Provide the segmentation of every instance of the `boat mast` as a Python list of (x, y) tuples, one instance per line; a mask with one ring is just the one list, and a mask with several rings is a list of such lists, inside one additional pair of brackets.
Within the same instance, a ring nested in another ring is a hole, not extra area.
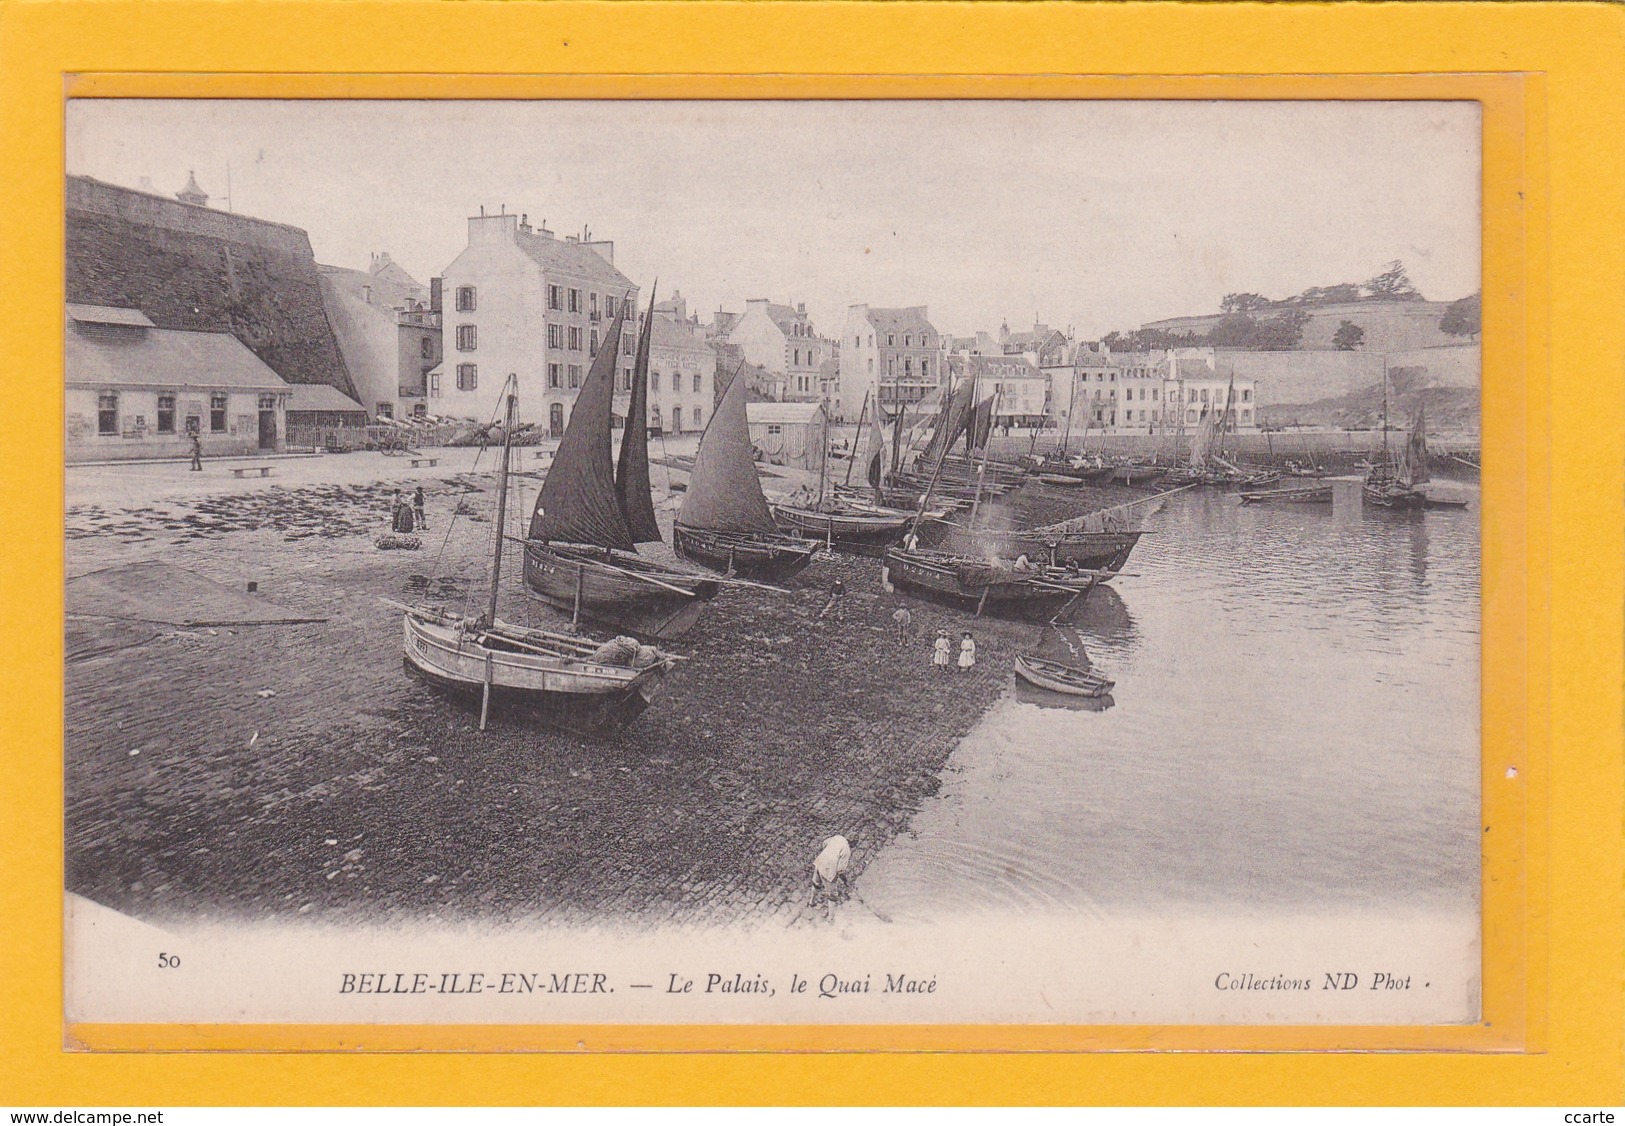
[[(968, 524), (969, 528), (974, 532), (982, 493), (988, 453), (987, 447), (990, 443), (992, 428), (991, 419), (997, 412), (997, 402), (995, 398), (994, 408), (990, 413), (989, 433), (982, 443), (981, 456), (978, 466), (976, 488)], [(978, 373), (973, 370), (972, 393), (972, 403), (976, 402), (979, 385)], [(979, 403), (972, 417), (972, 431), (979, 429), (980, 414)]]
[(507, 396), (504, 426), (504, 439), (500, 464), (495, 531), (495, 545), (491, 573), (491, 582), (487, 616), (487, 626), (494, 626), (497, 619), (497, 609), (503, 548), (511, 446), (516, 416), (516, 374), (511, 373), (504, 387)]
[(1382, 355), (1382, 412), (1380, 421), (1382, 437), (1383, 461), (1385, 465), (1391, 465), (1388, 438), (1388, 361), (1386, 351)]
[(861, 408), (855, 436), (843, 484), (849, 486), (853, 466), (856, 456), (858, 439), (861, 438), (869, 404), (870, 394), (866, 388), (865, 399)]

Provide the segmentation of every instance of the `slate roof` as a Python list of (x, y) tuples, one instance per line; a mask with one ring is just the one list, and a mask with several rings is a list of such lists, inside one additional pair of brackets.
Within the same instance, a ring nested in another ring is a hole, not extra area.
[(541, 266), (546, 273), (558, 272), (596, 283), (618, 297), (636, 288), (631, 281), (596, 251), (585, 245), (521, 230), (514, 233), (518, 247)]
[(115, 340), (70, 330), (65, 339), (65, 374), (67, 383), (164, 389), (198, 388), (202, 389), (288, 391), (290, 386), (231, 333), (150, 328)]
[(336, 389), (326, 385), (293, 385), (286, 410), (293, 412), (332, 412), (365, 413), (365, 408)]
[(868, 309), (868, 319), (878, 332), (925, 331), (936, 335), (935, 327), (931, 325), (926, 316), (927, 306), (900, 308), (880, 308), (872, 307)]
[(750, 425), (774, 424), (783, 425), (805, 425), (813, 422), (822, 411), (822, 404), (814, 402), (748, 402), (747, 407), (747, 418)]

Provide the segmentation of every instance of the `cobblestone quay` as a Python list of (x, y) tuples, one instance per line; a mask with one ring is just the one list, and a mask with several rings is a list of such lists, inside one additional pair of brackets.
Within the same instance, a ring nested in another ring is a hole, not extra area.
[[(673, 650), (692, 657), (667, 678), (668, 692), (625, 732), (595, 740), (549, 730), (510, 712), (479, 734), (476, 715), (409, 677), (402, 668), (400, 616), (377, 599), (481, 601), (491, 526), (472, 515), (459, 519), (436, 570), (446, 516), (466, 495), (490, 490), (491, 478), (472, 474), (427, 481), (431, 527), (420, 552), (377, 551), (393, 483), (270, 489), (230, 499), (196, 498), (137, 508), (69, 508), (69, 575), (155, 558), (242, 593), (249, 581), (286, 616), (328, 618), (323, 624), (175, 626), (94, 618), (68, 600), (70, 656), (66, 671), (66, 860), (68, 889), (139, 917), (554, 920), (813, 921), (804, 905), (812, 858), (829, 834), (857, 839), (856, 872), (934, 795), (951, 750), (1009, 683), (1012, 656), (1040, 627), (981, 618), (881, 590), (877, 560), (826, 558), (801, 575), (789, 594), (729, 588)], [(939, 627), (974, 631), (979, 663), (969, 675), (930, 668), (931, 640)], [(517, 548), (506, 569), (504, 617), (557, 626), (542, 607), (517, 596)], [(901, 636), (892, 614), (907, 606), (913, 623)]]

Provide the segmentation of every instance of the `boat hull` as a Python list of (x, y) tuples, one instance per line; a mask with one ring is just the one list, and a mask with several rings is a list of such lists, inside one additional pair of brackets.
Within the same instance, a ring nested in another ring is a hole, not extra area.
[(832, 548), (850, 553), (880, 556), (886, 547), (900, 542), (904, 530), (913, 518), (912, 514), (827, 513), (781, 505), (773, 510), (776, 523), (789, 534), (829, 544)]
[(950, 522), (927, 520), (920, 525), (920, 541), (924, 546), (962, 555), (983, 556), (991, 552), (996, 558), (1013, 559), (1023, 554), (1034, 560), (1047, 560), (1061, 566), (1074, 565), (1085, 570), (1116, 572), (1123, 568), (1142, 534), (1138, 531), (1116, 532), (1058, 532), (1049, 536), (1032, 532), (972, 531)]
[(720, 532), (679, 526), (674, 527), (673, 548), (681, 558), (724, 573), (732, 572), (751, 577), (775, 580), (789, 579), (809, 565), (822, 545), (783, 536)]
[(1025, 580), (985, 583), (967, 580), (963, 564), (975, 562), (940, 553), (914, 552), (893, 548), (885, 552), (882, 570), (882, 584), (888, 588), (894, 587), (978, 612), (1020, 617), (1053, 616), (1074, 610), (1096, 583), (1093, 578), (1065, 577), (1046, 578), (1042, 582)]
[[(525, 547), (524, 580), (527, 588), (542, 600), (566, 612), (641, 634), (664, 639), (678, 637), (692, 627), (703, 611), (703, 604), (717, 594), (719, 583), (704, 576), (668, 568), (631, 554), (582, 545), (546, 544), (530, 540)], [(636, 574), (646, 574), (652, 582), (637, 578)]]
[(1259, 491), (1241, 491), (1240, 496), (1243, 504), (1268, 503), (1312, 504), (1333, 504), (1333, 486), (1329, 485), (1324, 486), (1301, 488), (1293, 488)]
[(475, 700), (483, 696), (488, 677), (492, 700), (503, 706), (522, 709), (528, 717), (576, 731), (613, 731), (635, 720), (659, 694), (668, 666), (664, 663), (639, 670), (489, 647), (452, 625), (433, 623), (409, 614), (404, 617), (404, 663), (409, 672), (450, 693)]
[(1115, 686), (1115, 682), (1092, 670), (1081, 670), (1033, 657), (1027, 654), (1018, 654), (1015, 661), (1016, 675), (1033, 686), (1065, 695), (1092, 698), (1104, 697)]

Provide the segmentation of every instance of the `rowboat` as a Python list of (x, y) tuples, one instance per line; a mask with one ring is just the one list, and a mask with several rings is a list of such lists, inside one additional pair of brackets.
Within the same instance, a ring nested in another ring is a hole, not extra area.
[(1139, 531), (1086, 531), (973, 529), (951, 521), (926, 519), (920, 523), (918, 533), (920, 541), (926, 547), (968, 556), (985, 556), (991, 553), (994, 557), (1012, 560), (1022, 555), (1057, 566), (1073, 565), (1086, 570), (1113, 572), (1121, 570), (1143, 533)]
[(1333, 485), (1327, 484), (1322, 486), (1290, 488), (1256, 491), (1241, 491), (1240, 496), (1243, 504), (1260, 503), (1297, 503), (1328, 504), (1333, 503)]
[(1036, 687), (1067, 695), (1096, 698), (1106, 695), (1115, 686), (1114, 682), (1097, 671), (1043, 658), (1031, 653), (1021, 653), (1015, 658), (1015, 671), (1020, 678)]

